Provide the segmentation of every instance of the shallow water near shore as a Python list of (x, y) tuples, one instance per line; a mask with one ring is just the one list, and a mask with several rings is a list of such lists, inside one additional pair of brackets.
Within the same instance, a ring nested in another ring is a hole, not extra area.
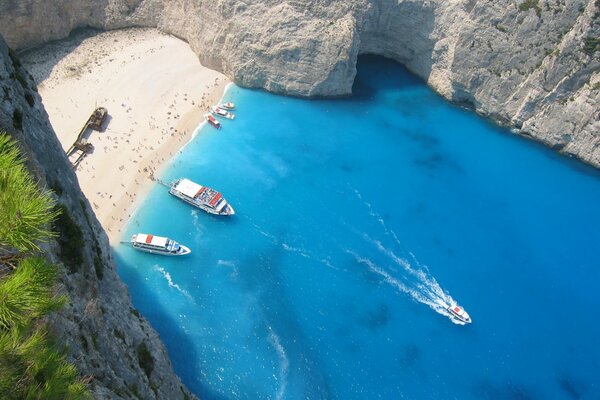
[[(598, 254), (600, 247), (600, 173), (517, 136), (446, 102), (397, 64), (381, 58), (362, 57), (352, 99), (300, 100), (231, 86), (225, 100), (237, 103), (236, 120), (224, 120), (221, 132), (208, 126), (176, 157), (162, 178), (167, 181), (184, 176), (221, 191), (238, 213), (232, 218), (214, 217), (197, 210), (169, 195), (164, 187), (156, 186), (130, 221), (125, 236), (138, 232), (169, 236), (193, 249), (188, 257), (168, 258), (139, 253), (124, 245), (114, 248), (120, 275), (129, 287), (135, 306), (148, 318), (166, 344), (175, 369), (186, 385), (203, 399), (590, 399), (600, 397), (600, 304)], [(442, 305), (454, 301), (464, 306), (474, 320), (470, 325), (453, 324)]]

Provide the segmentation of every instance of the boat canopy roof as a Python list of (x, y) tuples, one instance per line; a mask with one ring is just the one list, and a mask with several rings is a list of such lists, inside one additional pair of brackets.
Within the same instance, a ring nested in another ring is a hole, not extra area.
[(177, 183), (174, 189), (191, 198), (193, 198), (204, 188), (198, 184), (187, 179), (183, 178)]
[(150, 244), (156, 246), (162, 247), (166, 247), (168, 239), (169, 238), (156, 236), (149, 234), (138, 233), (135, 237), (135, 241), (136, 243), (145, 244)]

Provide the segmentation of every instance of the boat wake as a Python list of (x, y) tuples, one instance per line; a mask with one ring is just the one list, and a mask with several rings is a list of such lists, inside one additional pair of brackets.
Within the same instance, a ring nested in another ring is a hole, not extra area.
[(189, 300), (193, 302), (194, 301), (193, 297), (189, 294), (189, 292), (182, 288), (176, 283), (173, 281), (172, 277), (169, 272), (164, 269), (164, 268), (157, 264), (158, 265), (154, 265), (154, 269), (160, 273), (165, 279), (170, 287), (174, 288), (176, 290)]
[(277, 352), (279, 363), (279, 373), (277, 378), (279, 385), (277, 389), (275, 398), (279, 400), (284, 398), (287, 386), (289, 367), (290, 363), (285, 350), (280, 340), (279, 336), (275, 333), (271, 327), (269, 327), (269, 333), (268, 340), (269, 342)]
[(239, 270), (237, 266), (234, 261), (228, 260), (219, 259), (218, 258), (217, 263), (218, 266), (227, 268), (231, 270), (230, 276), (233, 278), (237, 278), (239, 275)]
[(315, 262), (320, 263), (324, 265), (329, 268), (336, 270), (340, 270), (341, 269), (332, 264), (328, 258), (323, 258), (314, 256), (306, 250), (294, 247), (285, 243), (281, 243), (281, 247), (288, 252), (295, 253), (305, 258)]
[(289, 253), (293, 253), (297, 254), (302, 257), (315, 262), (320, 263), (325, 266), (332, 269), (337, 270), (342, 270), (331, 263), (330, 258), (324, 257), (319, 257), (312, 254), (307, 250), (300, 248), (295, 247), (284, 242), (282, 242), (274, 235), (264, 231), (257, 224), (253, 224), (254, 227), (259, 234), (269, 239), (271, 243), (280, 245), (282, 249)]
[(438, 313), (447, 317), (456, 324), (464, 326), (465, 322), (458, 320), (448, 311), (448, 307), (458, 303), (441, 286), (431, 274), (427, 266), (421, 263), (412, 252), (404, 250), (404, 247), (395, 232), (387, 226), (384, 219), (374, 211), (372, 205), (364, 199), (358, 190), (353, 189), (357, 197), (368, 210), (370, 216), (377, 221), (386, 236), (392, 239), (394, 248), (386, 247), (382, 241), (371, 237), (365, 233), (358, 233), (364, 241), (376, 249), (380, 255), (383, 255), (385, 260), (390, 261), (385, 263), (387, 269), (379, 265), (370, 258), (360, 255), (355, 251), (346, 249), (347, 253), (353, 256), (358, 263), (367, 267), (371, 272), (380, 276), (383, 281), (397, 290), (410, 296), (413, 300), (426, 305)]

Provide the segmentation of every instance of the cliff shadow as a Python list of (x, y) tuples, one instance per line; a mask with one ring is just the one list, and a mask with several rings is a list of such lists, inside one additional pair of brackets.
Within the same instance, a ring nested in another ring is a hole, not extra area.
[(426, 81), (431, 73), (434, 62), (433, 58), (436, 41), (431, 37), (435, 26), (436, 5), (425, 2), (415, 2), (392, 0), (381, 0), (376, 2), (371, 1), (371, 7), (366, 17), (366, 28), (360, 35), (360, 42), (359, 55), (369, 54), (382, 56), (394, 60), (403, 65), (410, 71)]
[[(75, 51), (81, 44), (85, 40), (97, 35), (103, 31), (99, 29), (87, 27), (73, 29), (67, 38), (55, 40), (35, 47), (18, 52), (18, 55), (27, 71), (31, 74), (36, 84), (39, 85), (47, 79), (56, 65), (67, 56)], [(78, 75), (86, 65), (71, 66), (69, 70), (73, 77)]]
[(365, 100), (371, 100), (382, 88), (393, 90), (409, 89), (413, 87), (425, 87), (424, 81), (412, 73), (403, 65), (392, 59), (382, 56), (371, 54), (358, 56), (357, 65), (357, 72), (352, 89), (352, 99)]

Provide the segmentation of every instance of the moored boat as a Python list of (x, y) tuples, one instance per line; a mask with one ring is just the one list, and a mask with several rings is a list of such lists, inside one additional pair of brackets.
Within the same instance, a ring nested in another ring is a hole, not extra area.
[(235, 104), (231, 102), (227, 102), (219, 105), (220, 108), (228, 110), (232, 110), (235, 109)]
[(191, 250), (187, 247), (171, 239), (165, 237), (157, 236), (150, 234), (139, 233), (132, 235), (130, 243), (131, 243), (132, 247), (138, 250), (155, 254), (170, 256), (179, 256), (191, 253)]
[(219, 116), (230, 119), (234, 119), (235, 117), (236, 116), (232, 113), (224, 109), (217, 106), (213, 106), (212, 108), (211, 106), (211, 112), (216, 115)]
[(466, 323), (471, 323), (472, 321), (468, 313), (461, 307), (456, 304), (454, 304), (447, 307), (447, 311), (450, 313), (451, 317), (452, 317), (459, 321)]
[(220, 215), (231, 215), (235, 214), (233, 207), (227, 202), (220, 192), (208, 187), (203, 186), (185, 178), (181, 178), (168, 185), (170, 188), (169, 193), (178, 198), (186, 202), (211, 214)]
[(215, 117), (210, 114), (206, 114), (205, 117), (208, 123), (217, 129), (219, 129), (221, 128), (221, 124), (220, 123)]

